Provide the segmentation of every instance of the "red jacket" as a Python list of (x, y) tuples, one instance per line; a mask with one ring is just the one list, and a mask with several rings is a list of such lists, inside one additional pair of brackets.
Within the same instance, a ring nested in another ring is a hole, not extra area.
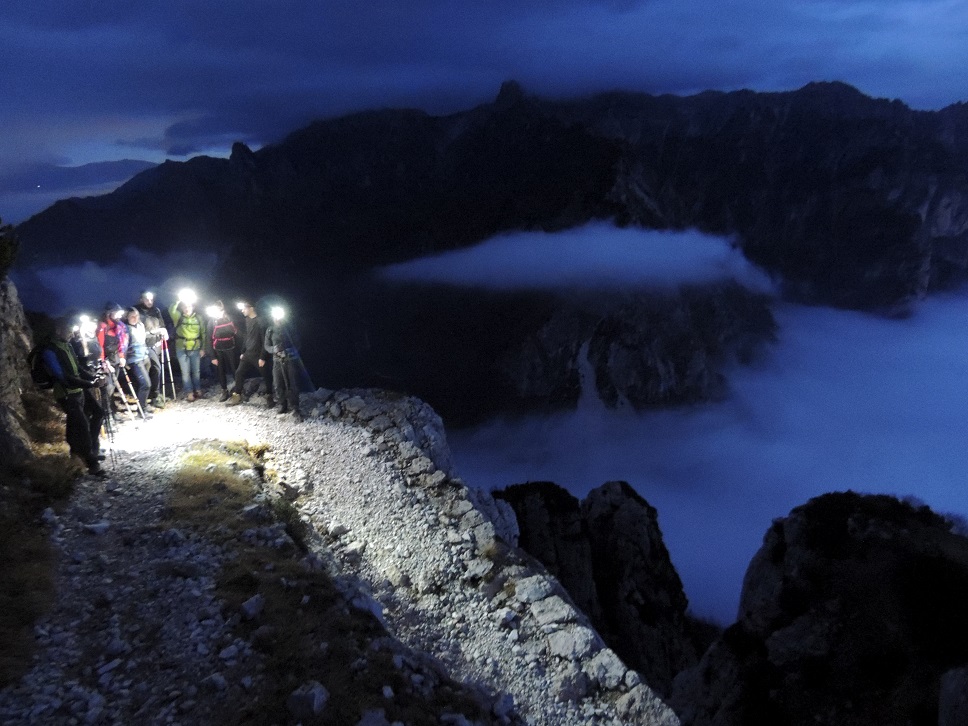
[(107, 360), (113, 364), (117, 364), (119, 358), (126, 357), (128, 342), (128, 335), (126, 326), (119, 321), (112, 319), (107, 321), (102, 320), (98, 326), (96, 335), (101, 349), (101, 358)]

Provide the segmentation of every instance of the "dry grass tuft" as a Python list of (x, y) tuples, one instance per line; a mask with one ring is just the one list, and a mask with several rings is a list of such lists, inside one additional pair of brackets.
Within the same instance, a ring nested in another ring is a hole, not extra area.
[(26, 390), (21, 395), (21, 400), (23, 404), (26, 416), (23, 425), (25, 431), (34, 444), (52, 444), (64, 441), (65, 431), (64, 414), (55, 402), (51, 391)]

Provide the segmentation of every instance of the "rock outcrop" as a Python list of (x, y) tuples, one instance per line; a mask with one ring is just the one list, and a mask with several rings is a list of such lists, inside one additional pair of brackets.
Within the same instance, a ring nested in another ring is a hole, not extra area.
[(25, 413), (21, 394), (33, 386), (27, 366), (27, 357), (32, 345), (31, 333), (18, 298), (16, 287), (7, 277), (0, 280), (0, 466), (22, 463), (30, 454), (27, 434), (24, 430)]
[(307, 361), (325, 371), (325, 381), (371, 381), (381, 387), (399, 387), (429, 402), (450, 425), (463, 425), (505, 412), (543, 412), (573, 408), (583, 395), (600, 399), (608, 406), (628, 405), (636, 409), (716, 399), (728, 388), (724, 373), (731, 364), (748, 362), (774, 338), (776, 327), (768, 297), (726, 282), (666, 291), (491, 292), (442, 286), (366, 286), (327, 304), (329, 332), (318, 340), (354, 340), (358, 344), (339, 349), (341, 360), (332, 361), (332, 345), (306, 355)]
[(886, 496), (865, 496), (849, 492), (820, 495), (771, 526), (744, 579), (738, 619), (706, 653), (698, 665), (677, 677), (671, 702), (684, 724), (730, 726), (754, 723), (870, 725), (938, 724), (939, 693), (944, 692), (944, 713), (964, 713), (964, 677), (954, 670), (968, 662), (968, 538), (952, 531), (952, 523), (927, 509)]
[(661, 694), (669, 693), (675, 675), (696, 662), (697, 655), (690, 639), (686, 614), (687, 602), (680, 580), (670, 560), (658, 526), (656, 511), (625, 482), (610, 482), (592, 491), (582, 503), (559, 487), (548, 482), (517, 485), (496, 493), (496, 497), (510, 503), (517, 515), (521, 533), (520, 546), (543, 563), (554, 574), (591, 619), (598, 631), (622, 659), (640, 672), (647, 683)]

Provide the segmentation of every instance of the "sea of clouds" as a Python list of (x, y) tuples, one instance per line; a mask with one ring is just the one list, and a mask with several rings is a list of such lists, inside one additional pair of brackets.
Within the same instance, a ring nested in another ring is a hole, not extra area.
[[(743, 575), (772, 520), (821, 493), (848, 489), (917, 498), (940, 512), (968, 517), (968, 293), (937, 296), (921, 303), (908, 319), (894, 320), (861, 313), (775, 303), (780, 338), (755, 366), (729, 370), (730, 394), (721, 402), (642, 413), (605, 409), (594, 396), (584, 395), (577, 411), (558, 415), (494, 421), (473, 430), (448, 433), (459, 473), (471, 484), (494, 489), (525, 481), (554, 480), (579, 498), (608, 480), (626, 480), (659, 511), (660, 526), (695, 613), (726, 624), (734, 621)], [(391, 268), (392, 276), (454, 284), (496, 287), (644, 286), (665, 287), (729, 277), (760, 291), (769, 290), (768, 277), (744, 260), (730, 241), (693, 232), (669, 233), (615, 229), (600, 223), (556, 235), (515, 233), (472, 248)]]

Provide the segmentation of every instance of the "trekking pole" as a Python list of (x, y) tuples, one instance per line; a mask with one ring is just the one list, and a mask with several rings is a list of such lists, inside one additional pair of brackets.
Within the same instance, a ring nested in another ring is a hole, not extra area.
[(143, 420), (147, 420), (147, 417), (143, 408), (135, 392), (133, 385), (125, 367), (121, 366), (121, 370), (128, 385), (130, 393), (135, 400), (138, 412)]
[(115, 439), (115, 430), (113, 420), (114, 414), (109, 404), (105, 412), (104, 425), (108, 446), (110, 460), (112, 468), (116, 468), (117, 463), (114, 445)]
[[(121, 391), (121, 396), (128, 414), (133, 417), (133, 412), (129, 403), (128, 403), (126, 394), (120, 384), (118, 376), (116, 372), (112, 370), (111, 373), (115, 389), (116, 389)], [(109, 403), (109, 408), (110, 406), (110, 400)]]
[(165, 380), (164, 350), (164, 347), (162, 347), (159, 352), (160, 354), (159, 360), (160, 392), (162, 406), (166, 405)]
[(175, 384), (171, 364), (171, 358), (167, 340), (163, 339), (162, 343), (165, 362), (167, 366), (168, 373), (172, 394), (172, 401), (177, 399), (175, 388)]

